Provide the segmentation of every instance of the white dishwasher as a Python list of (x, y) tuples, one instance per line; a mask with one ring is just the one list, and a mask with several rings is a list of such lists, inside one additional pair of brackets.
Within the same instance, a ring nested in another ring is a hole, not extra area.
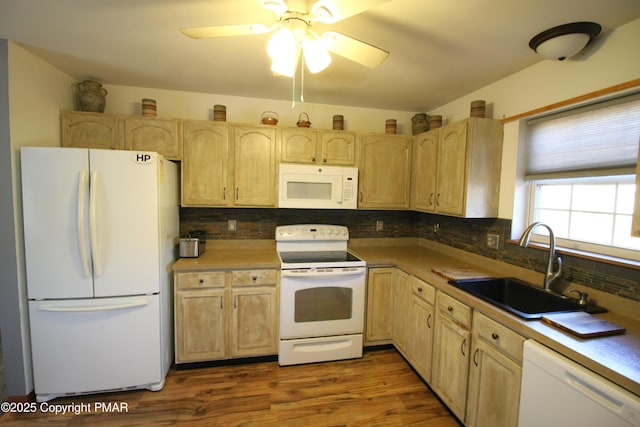
[(522, 380), (520, 400), (519, 427), (545, 427), (549, 426), (576, 427), (640, 427), (640, 398), (554, 351), (532, 340), (526, 340), (524, 346)]

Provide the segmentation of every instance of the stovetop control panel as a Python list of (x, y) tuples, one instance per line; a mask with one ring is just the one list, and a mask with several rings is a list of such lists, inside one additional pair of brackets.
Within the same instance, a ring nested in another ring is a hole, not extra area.
[(277, 226), (275, 235), (276, 241), (302, 241), (325, 240), (348, 240), (349, 238), (348, 228), (346, 226), (318, 224), (296, 224), (296, 225)]

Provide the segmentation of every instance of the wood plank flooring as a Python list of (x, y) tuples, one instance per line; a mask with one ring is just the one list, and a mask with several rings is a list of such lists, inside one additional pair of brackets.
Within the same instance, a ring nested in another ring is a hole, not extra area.
[[(0, 417), (0, 426), (31, 426), (45, 424), (53, 426), (74, 426), (79, 425), (106, 426), (181, 425), (204, 426), (405, 426), (460, 427), (459, 423), (393, 348), (366, 352), (362, 359), (282, 367), (275, 362), (269, 362), (180, 370), (170, 369), (164, 389), (159, 392), (135, 391), (55, 399), (48, 403), (52, 405), (76, 404), (79, 414), (46, 414), (39, 410), (36, 414), (7, 413)], [(117, 404), (123, 412), (108, 411), (107, 404)]]

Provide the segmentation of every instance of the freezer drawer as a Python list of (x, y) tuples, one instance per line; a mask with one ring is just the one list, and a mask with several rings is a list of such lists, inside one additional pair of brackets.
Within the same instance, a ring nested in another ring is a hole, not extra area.
[(156, 391), (163, 387), (166, 372), (162, 372), (160, 314), (159, 295), (77, 300), (29, 301), (30, 322), (35, 389), (38, 402), (68, 394), (78, 394), (126, 388), (148, 388)]
[(524, 346), (524, 356), (520, 402), (519, 427), (540, 427), (553, 426), (576, 427), (632, 427), (640, 425), (640, 398), (554, 351), (532, 340), (526, 340)]

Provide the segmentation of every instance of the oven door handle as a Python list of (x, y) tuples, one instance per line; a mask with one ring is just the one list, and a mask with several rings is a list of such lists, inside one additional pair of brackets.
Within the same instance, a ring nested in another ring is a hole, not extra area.
[(309, 278), (312, 277), (327, 277), (359, 275), (364, 274), (366, 270), (366, 267), (350, 267), (348, 268), (316, 268), (304, 269), (282, 270), (280, 275), (283, 277)]

